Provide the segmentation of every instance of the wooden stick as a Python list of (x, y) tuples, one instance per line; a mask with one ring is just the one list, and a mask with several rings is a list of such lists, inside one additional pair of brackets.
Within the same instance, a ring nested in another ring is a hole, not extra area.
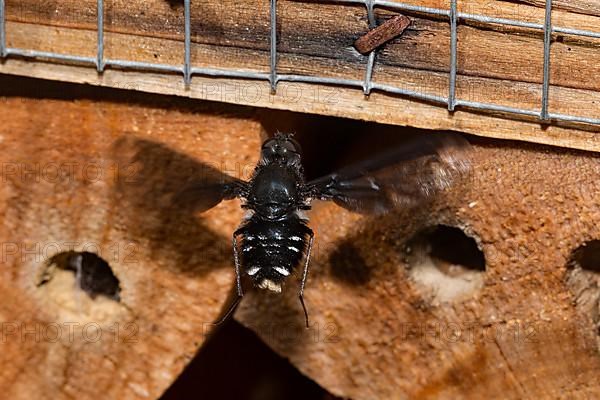
[(406, 28), (410, 25), (411, 22), (409, 18), (403, 15), (397, 15), (388, 20), (384, 23), (373, 29), (355, 41), (354, 46), (361, 54), (367, 54), (384, 44), (402, 34)]

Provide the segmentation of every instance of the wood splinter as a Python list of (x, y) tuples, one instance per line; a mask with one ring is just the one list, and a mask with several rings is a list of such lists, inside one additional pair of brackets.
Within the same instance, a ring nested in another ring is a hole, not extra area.
[(410, 25), (411, 21), (409, 18), (403, 15), (396, 15), (388, 20), (384, 23), (371, 30), (367, 33), (355, 41), (354, 46), (361, 54), (366, 55), (380, 46), (402, 34), (406, 28)]

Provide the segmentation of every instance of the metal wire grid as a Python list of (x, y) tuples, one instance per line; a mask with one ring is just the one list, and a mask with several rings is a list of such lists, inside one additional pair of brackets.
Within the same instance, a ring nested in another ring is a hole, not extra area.
[[(384, 0), (328, 0), (340, 4), (363, 4), (366, 8), (370, 28), (375, 27), (376, 23), (374, 12), (375, 7), (420, 13), (425, 15), (447, 17), (450, 24), (451, 49), (448, 97), (438, 96), (373, 82), (372, 77), (376, 55), (376, 51), (371, 52), (368, 58), (364, 80), (359, 80), (277, 73), (277, 0), (270, 0), (270, 72), (266, 73), (224, 69), (192, 67), (191, 62), (191, 0), (184, 0), (184, 58), (181, 66), (104, 58), (104, 0), (97, 0), (97, 56), (96, 58), (6, 47), (5, 0), (0, 0), (0, 58), (15, 56), (30, 59), (43, 58), (51, 61), (82, 64), (94, 66), (100, 74), (108, 67), (146, 71), (181, 73), (187, 88), (190, 84), (194, 75), (229, 78), (239, 78), (268, 81), (274, 93), (280, 81), (335, 85), (362, 88), (365, 96), (375, 90), (444, 105), (452, 113), (457, 107), (535, 117), (546, 123), (553, 121), (564, 121), (600, 125), (600, 119), (549, 112), (550, 64), (550, 48), (552, 32), (600, 39), (600, 32), (582, 30), (551, 26), (552, 0), (546, 0), (545, 19), (543, 24), (458, 12), (457, 7), (457, 0), (450, 0), (449, 10), (412, 5)], [(539, 111), (505, 106), (496, 104), (456, 99), (457, 55), (457, 28), (460, 20), (519, 27), (544, 31), (543, 77), (541, 106)]]

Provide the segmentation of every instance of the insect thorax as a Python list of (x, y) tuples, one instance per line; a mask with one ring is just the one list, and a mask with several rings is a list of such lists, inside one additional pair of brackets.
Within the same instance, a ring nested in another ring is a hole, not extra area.
[(304, 180), (301, 169), (277, 162), (274, 162), (269, 164), (258, 166), (250, 182), (250, 188), (246, 206), (266, 220), (279, 220), (293, 214), (299, 207), (304, 205), (306, 199), (303, 193), (304, 184)]

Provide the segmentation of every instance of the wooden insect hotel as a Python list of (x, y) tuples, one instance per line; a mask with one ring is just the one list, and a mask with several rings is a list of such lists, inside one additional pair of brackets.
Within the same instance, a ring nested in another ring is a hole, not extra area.
[[(356, 399), (600, 399), (600, 58), (600, 2), (593, 0), (317, 0), (234, 0), (0, 0), (0, 253), (1, 397), (19, 399), (349, 398)], [(250, 290), (231, 319), (215, 327), (235, 288), (231, 235), (245, 215), (238, 200), (227, 201), (202, 214), (172, 206), (171, 198), (207, 165), (213, 170), (248, 180), (257, 161), (262, 140), (278, 131), (293, 132), (303, 147), (306, 175), (313, 178), (416, 137), (444, 131), (467, 138), (471, 145), (469, 176), (417, 209), (400, 209), (379, 218), (352, 213), (332, 203), (314, 203), (309, 215), (316, 238), (305, 295), (311, 323), (306, 329), (293, 278), (281, 294)]]

